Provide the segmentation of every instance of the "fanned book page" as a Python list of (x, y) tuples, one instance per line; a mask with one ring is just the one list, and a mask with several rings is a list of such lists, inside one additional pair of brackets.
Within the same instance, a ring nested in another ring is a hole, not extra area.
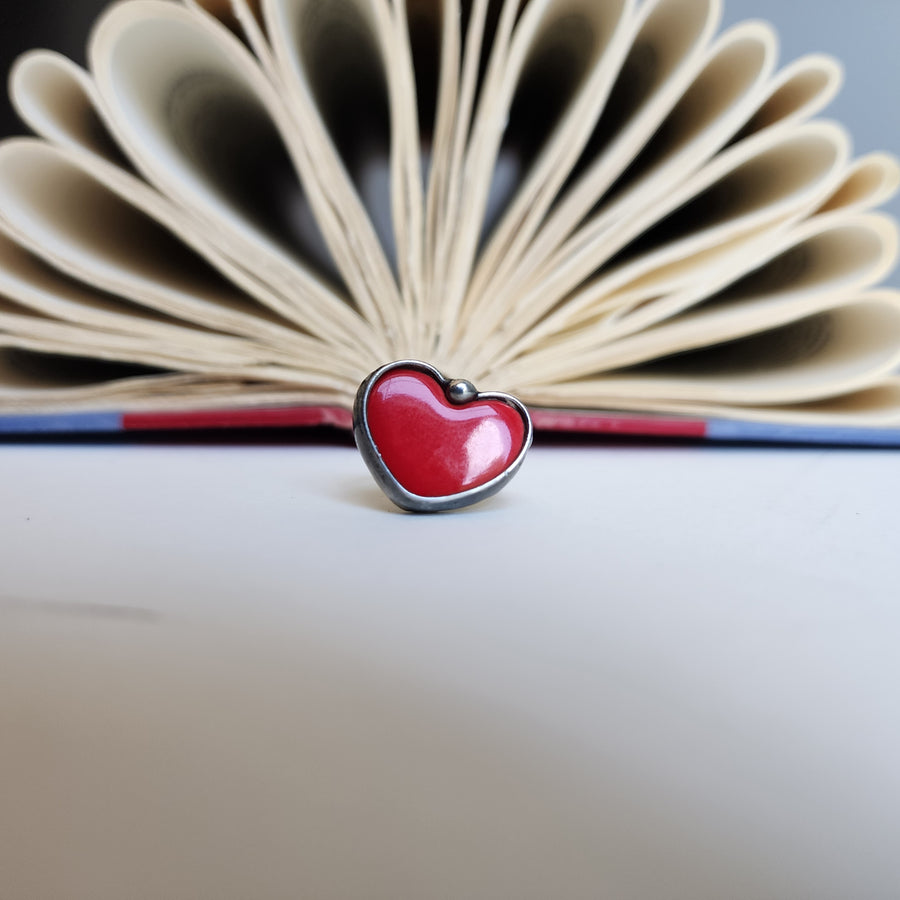
[(886, 153), (855, 158), (845, 129), (819, 116), (840, 87), (841, 66), (819, 53), (779, 65), (773, 29), (756, 20), (721, 31), (719, 0), (125, 0), (107, 9), (89, 36), (87, 70), (51, 51), (34, 50), (17, 61), (10, 78), (11, 98), (34, 135), (0, 142), (0, 432), (324, 423), (347, 425), (357, 387), (368, 372), (396, 359), (420, 359), (484, 389), (512, 392), (530, 406), (537, 428), (761, 439), (900, 444), (900, 293), (879, 286), (897, 260), (897, 223), (877, 210), (900, 185), (900, 166)]

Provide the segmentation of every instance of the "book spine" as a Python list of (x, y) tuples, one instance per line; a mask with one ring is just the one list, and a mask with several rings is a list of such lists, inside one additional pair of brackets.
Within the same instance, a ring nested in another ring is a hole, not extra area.
[(185, 431), (274, 427), (304, 427), (331, 426), (349, 430), (353, 426), (349, 411), (336, 407), (287, 407), (281, 408), (230, 410), (210, 410), (171, 412), (96, 412), (0, 416), (0, 435), (78, 434), (165, 431)]
[(0, 416), (0, 435), (78, 434), (107, 433), (122, 431), (122, 414), (114, 412), (87, 412), (81, 413), (23, 415)]
[(352, 415), (341, 407), (311, 406), (307, 407), (296, 407), (168, 412), (153, 413), (147, 412), (122, 414), (122, 430), (130, 431), (199, 430), (225, 428), (304, 427), (331, 426), (350, 430), (352, 426)]
[[(900, 428), (799, 425), (787, 425), (736, 420), (627, 415), (609, 413), (532, 410), (533, 423), (537, 431), (591, 436), (622, 436), (701, 440), (730, 443), (798, 444), (871, 447), (900, 447)], [(344, 408), (326, 406), (291, 407), (167, 412), (95, 412), (0, 416), (0, 436), (29, 435), (74, 435), (232, 429), (333, 427), (348, 431), (352, 426), (352, 415)]]
[(900, 447), (900, 428), (801, 425), (779, 424), (735, 420), (713, 419), (706, 422), (706, 438), (712, 441), (777, 444), (800, 444), (887, 447)]
[(576, 412), (531, 409), (531, 414), (535, 430), (570, 433), (651, 436), (677, 438), (705, 438), (707, 434), (706, 422), (702, 420), (675, 417), (622, 415), (614, 413)]

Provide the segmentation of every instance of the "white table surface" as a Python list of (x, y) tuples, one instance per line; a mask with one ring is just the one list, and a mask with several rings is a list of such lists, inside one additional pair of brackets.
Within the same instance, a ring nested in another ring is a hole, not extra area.
[(505, 493), (469, 511), (426, 518), (391, 512), (352, 449), (338, 446), (107, 446), (5, 445), (0, 457), (0, 898), (18, 900), (157, 898), (391, 898), (613, 898), (617, 900), (896, 900), (900, 883), (900, 459), (895, 452), (603, 445), (537, 447)]

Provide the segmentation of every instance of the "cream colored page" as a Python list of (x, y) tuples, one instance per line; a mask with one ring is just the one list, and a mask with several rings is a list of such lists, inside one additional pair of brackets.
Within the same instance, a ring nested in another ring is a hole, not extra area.
[[(529, 264), (535, 267), (557, 248), (610, 185), (612, 174), (621, 174), (628, 162), (635, 158), (662, 117), (657, 108), (664, 99), (668, 104), (662, 108), (670, 110), (685, 89), (684, 80), (698, 75), (693, 67), (685, 67), (679, 78), (665, 79), (647, 109), (615, 137), (613, 146), (601, 155), (582, 179), (574, 185), (546, 223), (529, 252)], [(827, 104), (839, 87), (841, 70), (837, 63), (827, 57), (811, 56), (797, 61), (778, 73), (766, 87), (767, 97), (759, 96), (753, 91), (749, 97), (760, 107), (736, 137), (741, 140), (765, 129), (790, 127), (808, 119)], [(596, 241), (600, 241), (603, 230), (600, 222), (594, 221), (592, 228), (599, 229)], [(711, 72), (712, 82), (722, 82), (721, 76)], [(694, 61), (695, 54), (689, 58), (695, 67), (704, 60)], [(722, 108), (727, 111), (735, 102), (730, 102)], [(590, 235), (583, 233), (579, 239), (583, 241)], [(636, 50), (643, 50), (643, 45), (636, 43)], [(692, 151), (701, 152), (699, 148), (691, 147)], [(735, 46), (728, 42), (726, 48)], [(627, 203), (622, 208), (627, 211)]]
[(306, 195), (296, 173), (295, 138), (281, 99), (242, 44), (207, 17), (170, 3), (143, 0), (114, 6), (96, 26), (90, 48), (91, 64), (108, 125), (147, 178), (188, 212), (217, 239), (222, 249), (261, 271), (325, 339), (340, 345), (378, 345), (379, 336), (328, 283), (325, 262), (327, 251), (318, 256), (315, 246), (316, 225), (302, 216)]
[[(626, 50), (635, 19), (633, 3), (618, 0), (589, 4), (572, 0), (528, 4), (512, 29), (512, 16), (497, 25), (504, 42), (494, 47), (473, 121), (472, 132), (461, 169), (465, 193), (458, 201), (459, 214), (447, 268), (447, 306), (441, 321), (439, 352), (451, 353), (456, 336), (470, 317), (463, 303), (467, 296), (479, 297), (478, 285), (500, 261), (515, 233), (523, 228), (527, 217), (536, 221), (544, 215), (567, 172), (577, 159), (613, 81), (621, 57)], [(494, 225), (488, 204), (504, 167), (520, 167), (509, 141), (534, 141), (528, 134), (550, 128), (550, 119), (561, 119), (528, 165), (528, 174), (514, 176), (510, 199), (498, 205), (502, 217), (482, 258), (480, 274), (475, 268), (479, 242)], [(528, 98), (550, 90), (557, 92), (552, 104), (545, 96), (543, 109), (534, 107)], [(542, 90), (535, 93), (535, 80), (542, 80)], [(554, 57), (554, 65), (541, 60)]]
[[(871, 215), (839, 220), (832, 224), (814, 222), (800, 228), (764, 264), (698, 299), (675, 296), (669, 298), (670, 316), (655, 323), (650, 316), (661, 313), (651, 305), (613, 323), (587, 324), (504, 370), (504, 376), (514, 381), (524, 378), (548, 382), (571, 380), (733, 340), (793, 322), (840, 304), (878, 283), (891, 269), (897, 250), (897, 225), (886, 216)], [(677, 306), (689, 304), (684, 312)]]
[[(243, 333), (258, 338), (270, 337), (260, 320), (247, 309), (251, 305), (233, 286), (156, 223), (70, 163), (63, 154), (46, 145), (26, 140), (5, 143), (0, 150), (0, 224), (13, 238), (64, 272), (110, 293), (134, 300), (162, 313), (221, 331)], [(310, 340), (283, 327), (274, 330), (273, 350), (279, 342), (286, 353), (311, 347)], [(251, 326), (260, 321), (260, 329)]]
[(407, 316), (406, 331), (410, 338), (410, 349), (422, 347), (424, 338), (423, 322), (425, 313), (425, 192), (422, 170), (421, 124), (418, 117), (418, 98), (407, 7), (405, 2), (392, 4), (385, 0), (373, 0), (386, 60), (385, 68), (391, 129), (390, 172), (390, 201), (396, 250), (396, 267)]
[(270, 46), (265, 36), (258, 3), (245, 0), (182, 0), (185, 6), (205, 12), (232, 32), (246, 44), (258, 61), (262, 69), (273, 82), (277, 81), (278, 76)]
[(566, 186), (553, 200), (553, 205), (540, 216), (532, 209), (496, 262), (483, 259), (469, 292), (468, 305), (474, 310), (490, 305), (505, 317), (510, 302), (527, 282), (527, 273), (538, 268), (600, 198), (617, 171), (622, 172), (684, 89), (715, 27), (719, 4), (705, 0), (661, 0), (643, 5), (631, 30), (638, 32), (622, 44), (627, 53), (615, 73), (615, 80), (575, 169), (565, 172)]
[[(502, 103), (509, 52), (520, 6), (519, 0), (504, 0), (493, 5), (486, 0), (475, 0), (471, 8), (463, 60), (462, 85), (453, 142), (445, 218), (438, 231), (434, 289), (440, 291), (441, 301), (434, 354), (439, 366), (460, 365), (453, 355), (453, 333), (458, 324), (489, 196), (503, 123), (493, 114), (498, 103)], [(531, 4), (531, 12), (539, 15), (547, 3)]]
[[(520, 257), (521, 250), (545, 216), (568, 174), (579, 158), (608, 99), (613, 84), (641, 21), (632, 4), (616, 0), (588, 3), (578, 0), (550, 4), (527, 43), (523, 61), (517, 65), (521, 34), (517, 28), (509, 62), (517, 80), (510, 103), (504, 135), (498, 152), (530, 157), (519, 162), (524, 176), (496, 225), (486, 221), (481, 235), (487, 242), (477, 264), (468, 293), (468, 303), (479, 303), (481, 289), (502, 262), (512, 268)], [(530, 143), (537, 145), (537, 150), (522, 150)], [(554, 90), (552, 101), (545, 96)], [(491, 228), (489, 239), (485, 228)]]
[(833, 296), (852, 292), (876, 284), (892, 270), (897, 256), (897, 227), (894, 220), (884, 215), (849, 215), (841, 213), (815, 216), (787, 230), (763, 231), (755, 247), (739, 242), (734, 254), (709, 270), (704, 277), (651, 299), (644, 299), (649, 286), (643, 285), (632, 294), (638, 298), (618, 310), (616, 316), (604, 317), (603, 323), (612, 341), (687, 315), (693, 315), (692, 307), (716, 302), (726, 307), (722, 312), (736, 311), (736, 306), (722, 298), (756, 296), (770, 308), (788, 297), (803, 296), (809, 303), (828, 303)]
[[(188, 211), (179, 207), (136, 175), (106, 129), (99, 111), (100, 101), (91, 77), (65, 58), (45, 51), (33, 51), (22, 58), (14, 68), (11, 79), (11, 95), (19, 112), (36, 132), (65, 151), (66, 159), (170, 231), (208, 261), (249, 297), (222, 296), (215, 299), (221, 310), (208, 310), (210, 322), (225, 331), (244, 333), (274, 341), (295, 340), (291, 330), (276, 327), (270, 310), (278, 314), (279, 319), (303, 328), (310, 323), (272, 284), (266, 283), (266, 272), (251, 272), (242, 267), (232, 255), (216, 247), (210, 240), (210, 230), (201, 228)], [(334, 355), (342, 356), (338, 348)]]
[(66, 276), (6, 236), (0, 233), (0, 293), (43, 316), (106, 331), (158, 339), (164, 342), (169, 335), (184, 335), (200, 346), (214, 346), (218, 341), (234, 339), (214, 330), (190, 324), (133, 302), (127, 301)]
[[(761, 267), (810, 234), (841, 227), (858, 214), (878, 206), (894, 195), (900, 183), (900, 166), (896, 159), (885, 154), (872, 154), (850, 163), (837, 188), (809, 219), (787, 229), (764, 227), (754, 234), (715, 246), (692, 256), (685, 256), (659, 265), (637, 266), (637, 276), (608, 294), (602, 304), (614, 307), (611, 312), (586, 310), (571, 320), (570, 329), (595, 323), (601, 326), (604, 342), (620, 334), (628, 334), (660, 322), (708, 298), (715, 292)], [(843, 266), (866, 267), (872, 258), (867, 245), (852, 241), (840, 246), (834, 257)], [(893, 267), (896, 257), (892, 239), (884, 242), (880, 235), (876, 241), (878, 252), (877, 279), (885, 276)], [(893, 230), (893, 223), (886, 223), (888, 233)], [(885, 229), (878, 225), (875, 229), (883, 235)]]
[[(437, 353), (439, 343), (453, 318), (448, 290), (449, 273), (453, 262), (451, 250), (458, 223), (457, 219), (462, 199), (463, 171), (466, 150), (472, 128), (476, 96), (482, 93), (479, 75), (482, 57), (492, 50), (484, 81), (496, 79), (497, 57), (502, 56), (512, 25), (501, 28), (490, 48), (487, 44), (486, 30), (489, 0), (473, 0), (469, 7), (468, 22), (463, 34), (461, 0), (448, 0), (454, 19), (445, 30), (443, 46), (449, 65), (458, 64), (458, 80), (453, 73), (444, 82), (458, 81), (445, 129), (441, 134), (446, 146), (435, 148), (435, 162), (443, 164), (434, 168), (428, 202), (434, 197), (433, 228), (430, 257), (425, 263), (430, 269), (429, 287), (433, 312), (431, 325), (433, 350)], [(451, 300), (458, 305), (462, 299), (458, 289)], [(503, 15), (497, 25), (502, 26), (506, 19)], [(445, 105), (451, 106), (450, 101), (445, 99)]]
[(841, 211), (861, 211), (874, 208), (890, 200), (900, 188), (900, 162), (896, 157), (883, 153), (872, 153), (855, 160), (849, 168), (843, 180), (831, 196), (827, 198), (817, 212), (826, 213)]
[(89, 74), (66, 57), (54, 52), (45, 50), (31, 50), (17, 59), (10, 73), (9, 82), (9, 96), (20, 118), (37, 134), (58, 145), (81, 150), (101, 158), (110, 163), (128, 169), (129, 163), (107, 129), (97, 109), (99, 102), (93, 82)]
[[(568, 330), (504, 370), (511, 375), (527, 367), (546, 378), (577, 377), (726, 339), (805, 315), (879, 282), (893, 269), (897, 258), (896, 222), (883, 215), (859, 215), (865, 210), (889, 197), (896, 190), (900, 169), (895, 159), (876, 153), (848, 165), (836, 189), (810, 219), (801, 221), (787, 229), (765, 226), (749, 238), (715, 247), (693, 259), (689, 254), (664, 266), (650, 267), (619, 290), (605, 293), (616, 305), (613, 313), (592, 313), (588, 307), (582, 316), (571, 319)], [(696, 313), (689, 310), (698, 304), (703, 305)]]
[[(640, 167), (630, 170), (628, 179), (620, 183), (613, 194), (605, 196), (602, 206), (549, 258), (546, 247), (536, 242), (526, 260), (504, 284), (498, 285), (490, 305), (474, 312), (468, 325), (489, 334), (503, 321), (513, 320), (521, 334), (537, 320), (530, 312), (553, 307), (613, 256), (615, 252), (672, 209), (671, 200), (693, 176), (695, 185), (702, 177), (703, 165), (744, 122), (758, 102), (763, 83), (774, 63), (773, 36), (764, 26), (744, 24), (721, 37), (710, 50), (708, 60), (668, 119), (667, 125), (642, 157)], [(553, 241), (553, 230), (549, 230), (537, 239)], [(581, 202), (575, 194), (573, 202)]]
[[(497, 367), (535, 347), (591, 310), (608, 312), (616, 306), (608, 302), (618, 289), (658, 266), (701, 255), (732, 239), (752, 237), (763, 229), (777, 228), (804, 216), (833, 191), (842, 178), (848, 152), (846, 135), (835, 125), (812, 122), (780, 136), (762, 134), (723, 153), (679, 189), (666, 197), (666, 210), (675, 214), (658, 226), (656, 215), (634, 229), (634, 239), (645, 233), (631, 254), (625, 253), (615, 266), (568, 297), (560, 291), (570, 275), (564, 269), (551, 281), (525, 296), (506, 333), (501, 333), (481, 351), (484, 365), (490, 357)], [(627, 247), (628, 235), (623, 235), (619, 244)], [(554, 304), (554, 298), (566, 297), (566, 302)]]
[[(462, 59), (463, 41), (460, 0), (444, 0), (438, 5), (441, 16), (436, 26), (438, 30), (439, 60), (433, 62), (437, 66), (434, 122), (424, 124), (431, 128), (430, 145), (423, 133), (423, 153), (428, 163), (425, 203), (425, 230), (423, 252), (424, 289), (422, 334), (424, 354), (430, 357), (437, 344), (443, 301), (442, 261), (439, 254), (439, 236), (446, 219), (450, 193), (457, 189), (453, 184), (453, 167), (459, 116), (463, 116), (462, 107), (465, 101), (466, 89), (463, 83)], [(423, 7), (433, 13), (436, 5), (426, 0), (412, 0), (411, 11)]]
[[(259, 360), (254, 360), (250, 348), (224, 338), (207, 354), (205, 345), (177, 339), (177, 335), (169, 334), (166, 341), (138, 336), (108, 332), (51, 320), (43, 317), (6, 311), (10, 304), (4, 304), (0, 311), (0, 337), (14, 346), (50, 354), (76, 355), (79, 347), (82, 353), (89, 347), (91, 358), (132, 363), (178, 371), (205, 373), (224, 373), (231, 377), (251, 379), (271, 378), (273, 369), (262, 352)], [(285, 380), (296, 379), (296, 373), (285, 369)]]
[(742, 340), (666, 358), (649, 366), (551, 386), (521, 385), (519, 393), (536, 404), (597, 407), (629, 405), (636, 400), (643, 406), (670, 402), (763, 405), (800, 403), (860, 390), (890, 375), (900, 363), (900, 294), (886, 289), (867, 292), (819, 313), (778, 328), (755, 334)]
[[(263, 0), (262, 9), (267, 33), (271, 42), (293, 130), (302, 138), (303, 152), (297, 156), (318, 222), (351, 293), (370, 320), (380, 326), (384, 359), (392, 356), (410, 340), (408, 315), (385, 249), (393, 243), (393, 228), (385, 212), (391, 209), (388, 153), (404, 154), (404, 142), (382, 152), (391, 145), (389, 55), (391, 39), (384, 15), (377, 12), (384, 5), (354, 0)], [(353, 115), (347, 112), (351, 103), (357, 109)], [(369, 127), (360, 126), (364, 116)]]
[(345, 392), (262, 382), (257, 384), (226, 376), (174, 373), (135, 374), (134, 368), (97, 361), (73, 359), (6, 346), (6, 340), (0, 335), (0, 410), (7, 413), (34, 413), (84, 411), (156, 410), (161, 411), (303, 405), (348, 406), (353, 398)]
[[(0, 226), (17, 242), (69, 276), (172, 318), (225, 334), (241, 336), (254, 346), (254, 356), (262, 352), (297, 371), (325, 373), (357, 381), (360, 353), (349, 354), (302, 333), (259, 307), (140, 209), (78, 167), (65, 152), (26, 139), (0, 147)], [(8, 278), (5, 289), (22, 302), (30, 302)], [(135, 333), (141, 331), (141, 306), (132, 307)], [(86, 319), (90, 318), (89, 297), (82, 291)], [(119, 318), (119, 330), (126, 331), (124, 320)]]
[[(317, 361), (297, 352), (274, 351), (264, 344), (187, 325), (100, 293), (60, 274), (12, 242), (0, 237), (0, 294), (14, 299), (19, 306), (7, 311), (0, 329), (7, 339), (16, 345), (79, 356), (89, 355), (185, 371), (212, 371), (260, 377), (260, 373), (248, 372), (249, 367), (278, 365), (281, 379), (296, 382), (299, 377), (307, 383), (351, 392), (356, 381), (329, 366), (327, 355)], [(271, 368), (264, 377), (274, 379)], [(296, 365), (302, 357), (305, 365)]]
[[(611, 397), (597, 401), (606, 410), (657, 415), (731, 419), (743, 422), (756, 422), (771, 425), (824, 427), (893, 428), (900, 426), (900, 378), (890, 375), (860, 389), (806, 402), (774, 405), (757, 404), (745, 405), (714, 402), (678, 402), (669, 400)], [(784, 435), (787, 441), (796, 441), (796, 436)], [(776, 439), (771, 431), (767, 430), (770, 439)]]

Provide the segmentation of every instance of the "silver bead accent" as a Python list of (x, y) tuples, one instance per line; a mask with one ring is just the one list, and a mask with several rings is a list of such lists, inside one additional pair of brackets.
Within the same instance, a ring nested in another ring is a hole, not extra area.
[(476, 399), (478, 392), (476, 388), (471, 382), (461, 379), (451, 380), (446, 390), (446, 395), (449, 401), (454, 404), (461, 405)]

